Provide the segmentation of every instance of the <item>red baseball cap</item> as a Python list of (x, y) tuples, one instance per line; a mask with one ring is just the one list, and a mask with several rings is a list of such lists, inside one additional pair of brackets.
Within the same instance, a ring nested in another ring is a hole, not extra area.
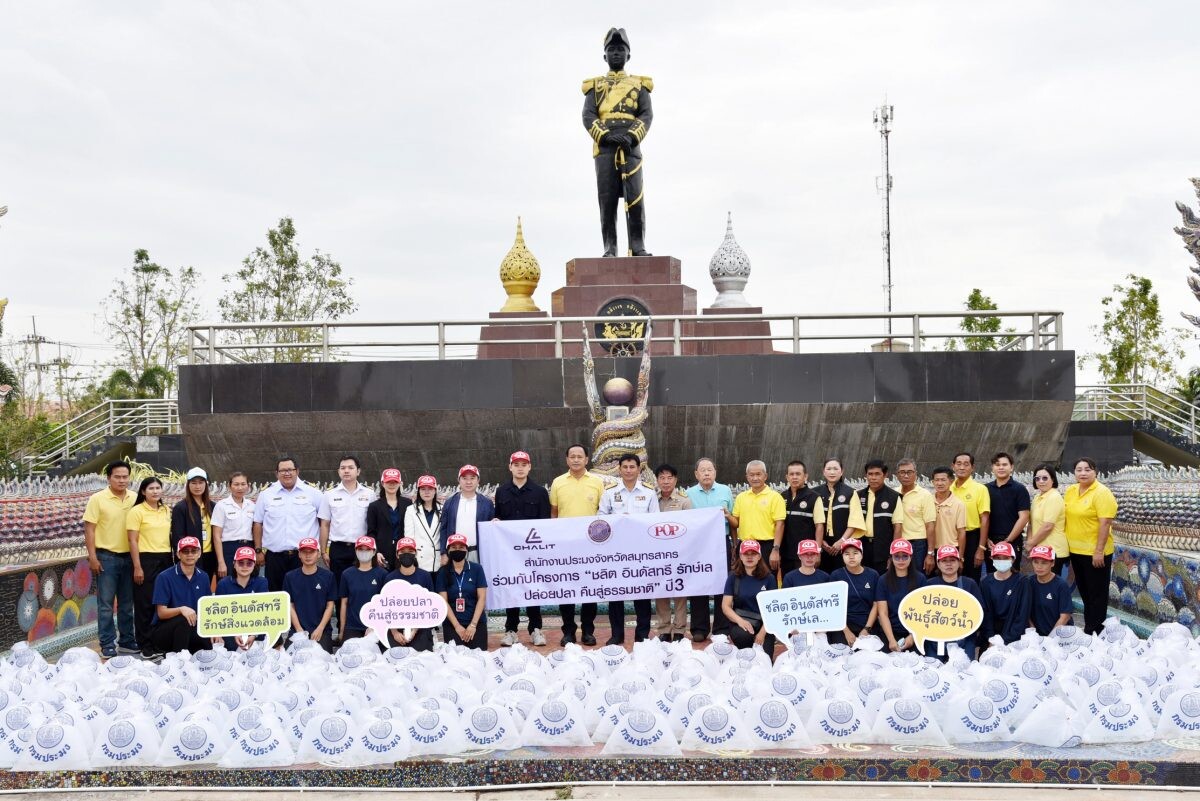
[(447, 548), (453, 545), (460, 545), (467, 546), (468, 544), (467, 536), (464, 534), (456, 534), (449, 535), (447, 542)]
[(998, 557), (1014, 557), (1015, 555), (1014, 549), (1010, 543), (1006, 541), (1002, 541), (994, 544), (991, 549), (991, 554), (993, 558)]
[(908, 540), (900, 539), (893, 541), (890, 547), (890, 554), (904, 553), (911, 556), (913, 553), (913, 548), (911, 544)]
[(238, 548), (235, 552), (234, 561), (256, 561), (256, 553), (253, 548), (244, 546)]
[(473, 474), (477, 477), (480, 475), (479, 470), (475, 465), (470, 464), (466, 464), (459, 468), (461, 469), (457, 472), (459, 477), (469, 473)]
[(405, 537), (398, 540), (397, 545), (397, 551), (408, 549), (417, 550), (417, 544), (414, 538)]
[(315, 538), (308, 537), (300, 540), (298, 544), (298, 550), (302, 551), (306, 550), (319, 551), (319, 541)]
[(367, 549), (376, 550), (376, 544), (374, 538), (367, 536), (361, 536), (356, 540), (355, 545), (356, 550), (359, 549)]
[(938, 561), (951, 558), (960, 559), (960, 555), (956, 546), (950, 546), (949, 545), (938, 548), (936, 558)]
[(849, 547), (850, 548), (855, 548), (862, 552), (863, 550), (863, 544), (860, 539), (851, 538), (843, 542), (843, 548)]
[(740, 545), (740, 553), (752, 553), (761, 554), (761, 545), (755, 540), (743, 540)]
[(418, 489), (427, 487), (437, 489), (437, 480), (431, 475), (423, 475), (418, 478), (417, 483)]
[(402, 483), (402, 475), (399, 469), (393, 468), (387, 468), (382, 472), (381, 479), (381, 483), (393, 482), (398, 483)]
[(178, 541), (177, 546), (177, 551), (181, 551), (187, 548), (193, 548), (199, 550), (201, 546), (200, 540), (192, 536), (185, 536)]
[(529, 463), (532, 463), (529, 454), (524, 451), (520, 450), (512, 453), (510, 456), (510, 464), (515, 462), (522, 461)]
[(1030, 559), (1041, 559), (1050, 561), (1054, 561), (1056, 557), (1053, 547), (1045, 545), (1038, 545), (1031, 549), (1030, 554)]
[(797, 553), (799, 555), (810, 554), (819, 554), (821, 549), (817, 542), (815, 540), (807, 539), (799, 541)]

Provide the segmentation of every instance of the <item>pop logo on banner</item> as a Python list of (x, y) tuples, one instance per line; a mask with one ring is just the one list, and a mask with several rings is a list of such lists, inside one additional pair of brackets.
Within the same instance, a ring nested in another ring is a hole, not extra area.
[(794, 632), (804, 633), (807, 639), (810, 632), (840, 631), (845, 628), (848, 593), (848, 584), (843, 581), (761, 592), (756, 595), (765, 630), (784, 641)]
[(380, 642), (387, 643), (387, 633), (389, 629), (404, 629), (409, 640), (416, 629), (430, 628), (440, 625), (446, 618), (449, 608), (441, 595), (433, 593), (422, 587), (400, 579), (395, 579), (386, 583), (380, 592), (361, 608), (359, 617), (362, 624), (376, 633)]
[(197, 634), (203, 638), (265, 635), (268, 648), (290, 629), (291, 598), (286, 592), (278, 591), (236, 595), (207, 596), (199, 599), (197, 611)]
[(945, 655), (945, 643), (960, 640), (973, 634), (981, 625), (983, 618), (982, 606), (974, 596), (967, 591), (952, 585), (934, 584), (910, 592), (900, 602), (899, 617), (905, 627), (912, 635), (918, 651), (923, 651), (926, 640), (938, 642), (938, 655)]

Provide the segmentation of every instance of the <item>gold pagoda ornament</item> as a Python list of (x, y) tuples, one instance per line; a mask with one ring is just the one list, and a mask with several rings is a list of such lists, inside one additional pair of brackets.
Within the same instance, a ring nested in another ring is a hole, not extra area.
[(503, 260), (499, 270), (501, 282), (508, 296), (501, 312), (536, 312), (540, 311), (533, 300), (532, 295), (540, 282), (541, 272), (538, 261), (527, 248), (524, 240), (521, 220), (518, 216), (515, 242)]

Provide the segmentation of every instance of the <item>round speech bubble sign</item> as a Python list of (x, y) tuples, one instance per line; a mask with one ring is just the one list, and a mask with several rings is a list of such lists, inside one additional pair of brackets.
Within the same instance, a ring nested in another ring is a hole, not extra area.
[(400, 579), (394, 579), (385, 584), (379, 593), (363, 606), (359, 615), (362, 624), (376, 633), (380, 642), (387, 644), (387, 633), (389, 629), (400, 629), (409, 630), (434, 627), (441, 624), (447, 616), (448, 606), (441, 596), (422, 587)]
[(939, 654), (944, 653), (944, 644), (962, 639), (974, 633), (982, 624), (983, 612), (981, 604), (971, 593), (954, 586), (942, 584), (932, 584), (910, 592), (902, 599), (899, 609), (900, 621), (912, 635), (917, 649), (923, 651), (926, 640), (939, 642)]

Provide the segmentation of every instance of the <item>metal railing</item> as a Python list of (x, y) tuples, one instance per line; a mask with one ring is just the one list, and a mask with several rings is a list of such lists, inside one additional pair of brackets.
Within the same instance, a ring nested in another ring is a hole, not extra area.
[(1073, 419), (1082, 420), (1150, 420), (1172, 433), (1192, 443), (1200, 442), (1198, 438), (1198, 421), (1200, 417), (1200, 407), (1178, 396), (1145, 384), (1107, 384), (1078, 386)]
[[(552, 344), (554, 356), (561, 359), (568, 344), (578, 353), (580, 324), (640, 324), (645, 317), (537, 317), (476, 320), (258, 322), (250, 323), (202, 323), (189, 327), (188, 364), (201, 364), (291, 361), (339, 361), (363, 359), (474, 359), (479, 345)], [(652, 316), (654, 343), (670, 343), (672, 354), (683, 355), (689, 342), (766, 341), (783, 344), (782, 352), (802, 353), (802, 343), (820, 342), (827, 353), (831, 342), (847, 343), (862, 351), (861, 342), (887, 340), (887, 321), (908, 323), (908, 332), (892, 332), (890, 340), (915, 352), (927, 349), (928, 342), (969, 339), (995, 339), (999, 350), (1063, 350), (1063, 315), (1061, 311), (988, 311), (780, 315), (760, 314), (680, 315)], [(924, 330), (925, 325), (966, 318), (993, 318), (1020, 323), (1017, 329), (994, 333)], [(770, 333), (748, 336), (707, 336), (694, 334), (697, 324), (736, 323), (767, 323)], [(553, 333), (542, 337), (481, 339), (481, 329), (546, 327)]]
[(126, 399), (104, 401), (52, 429), (16, 454), (14, 459), (21, 467), (21, 473), (28, 475), (39, 475), (56, 466), (73, 455), (90, 448), (107, 437), (171, 434), (180, 432), (178, 406), (176, 399)]

